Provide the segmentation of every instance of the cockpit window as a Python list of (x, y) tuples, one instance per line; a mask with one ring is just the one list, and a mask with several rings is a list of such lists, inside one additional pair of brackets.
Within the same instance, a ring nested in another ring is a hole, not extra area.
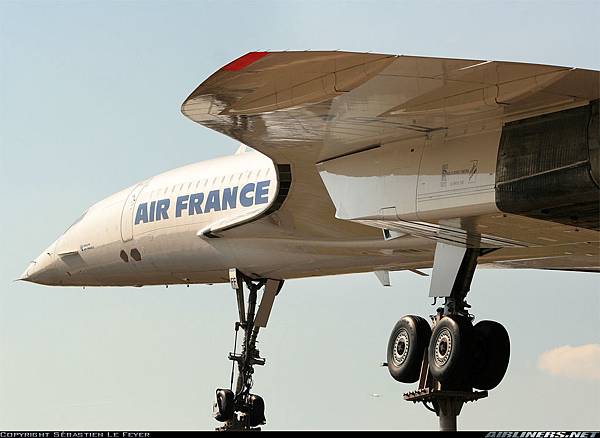
[(78, 223), (85, 217), (89, 210), (86, 210), (83, 214), (78, 217), (65, 231), (65, 232), (72, 228), (74, 226)]

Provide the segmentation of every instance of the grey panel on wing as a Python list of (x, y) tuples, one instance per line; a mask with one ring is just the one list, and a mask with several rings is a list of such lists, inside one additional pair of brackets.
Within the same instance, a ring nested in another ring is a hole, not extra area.
[(600, 192), (598, 183), (600, 179), (599, 130), (599, 120), (598, 116), (599, 100), (595, 100), (587, 105), (508, 123), (503, 127), (498, 157), (496, 177), (496, 200), (498, 208), (503, 212), (520, 214), (531, 217), (594, 230), (600, 230)]

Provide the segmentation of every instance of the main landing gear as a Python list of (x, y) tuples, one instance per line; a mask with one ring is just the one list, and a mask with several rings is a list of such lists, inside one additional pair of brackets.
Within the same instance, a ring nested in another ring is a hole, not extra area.
[[(264, 366), (267, 360), (261, 358), (256, 344), (260, 328), (266, 327), (275, 297), (283, 287), (283, 280), (262, 279), (256, 280), (250, 279), (236, 269), (230, 269), (229, 273), (231, 286), (236, 292), (239, 317), (239, 321), (235, 325), (235, 340), (233, 353), (229, 353), (229, 358), (232, 362), (230, 389), (217, 389), (213, 415), (216, 420), (225, 424), (216, 430), (222, 431), (237, 430), (260, 430), (260, 426), (266, 423), (264, 400), (259, 396), (252, 393), (254, 365)], [(240, 327), (244, 334), (241, 346), (241, 353), (237, 353), (237, 337)], [(264, 290), (258, 311), (256, 311), (258, 292), (264, 286)], [(249, 292), (246, 312), (245, 308), (244, 283), (248, 286)], [(236, 362), (238, 366), (238, 375), (235, 392), (233, 386), (235, 366)]]
[(456, 430), (456, 420), (464, 403), (486, 397), (488, 392), (500, 383), (508, 367), (510, 348), (509, 336), (505, 328), (497, 322), (484, 320), (473, 324), (474, 318), (468, 311), (470, 307), (465, 301), (477, 263), (477, 257), (491, 251), (490, 249), (464, 248), (438, 243), (436, 247), (430, 293), (435, 299), (443, 296), (445, 303), (432, 318), (433, 327), (422, 317), (411, 315), (403, 316), (393, 328), (387, 348), (387, 368), (395, 380), (405, 383), (419, 382), (418, 390), (404, 394), (405, 400), (423, 404), (439, 416), (440, 430)]

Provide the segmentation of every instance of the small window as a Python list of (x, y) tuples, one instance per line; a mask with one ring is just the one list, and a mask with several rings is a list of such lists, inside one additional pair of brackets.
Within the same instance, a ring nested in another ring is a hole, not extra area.
[(134, 248), (130, 250), (130, 253), (131, 257), (136, 261), (141, 261), (141, 254), (138, 249)]
[(121, 250), (120, 253), (120, 257), (123, 261), (127, 263), (129, 260), (127, 253), (123, 250)]

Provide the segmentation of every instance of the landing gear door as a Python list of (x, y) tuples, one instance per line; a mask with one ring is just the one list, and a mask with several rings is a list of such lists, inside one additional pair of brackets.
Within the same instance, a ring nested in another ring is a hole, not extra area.
[(133, 239), (133, 223), (135, 211), (135, 206), (140, 194), (145, 186), (145, 183), (140, 183), (134, 187), (128, 196), (124, 204), (121, 219), (121, 234), (123, 242), (126, 242)]

